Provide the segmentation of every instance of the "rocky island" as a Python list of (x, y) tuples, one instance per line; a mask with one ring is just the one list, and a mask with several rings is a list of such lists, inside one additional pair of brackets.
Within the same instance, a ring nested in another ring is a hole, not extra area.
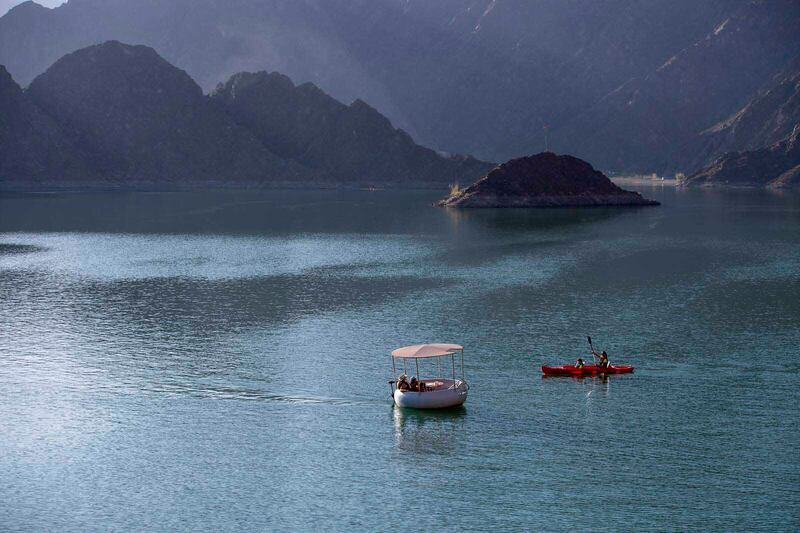
[(640, 194), (620, 188), (601, 172), (596, 170), (587, 162), (569, 155), (560, 155), (550, 152), (544, 152), (531, 156), (513, 159), (496, 167), (472, 185), (464, 189), (454, 188), (450, 195), (439, 202), (438, 206), (451, 207), (578, 207), (601, 206), (644, 206), (659, 205), (658, 202), (644, 198)]

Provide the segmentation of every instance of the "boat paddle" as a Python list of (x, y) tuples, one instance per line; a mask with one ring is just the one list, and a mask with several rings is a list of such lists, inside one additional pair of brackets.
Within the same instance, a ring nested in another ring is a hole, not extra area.
[(591, 352), (595, 361), (595, 364), (597, 364), (597, 354), (593, 347), (592, 342), (591, 336), (587, 336), (588, 344), (589, 342)]

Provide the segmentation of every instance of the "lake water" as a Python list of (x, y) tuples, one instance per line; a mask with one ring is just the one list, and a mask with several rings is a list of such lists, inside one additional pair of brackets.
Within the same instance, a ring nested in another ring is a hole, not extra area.
[[(313, 530), (317, 529), (741, 530), (796, 531), (800, 526), (800, 426), (798, 384), (800, 345), (800, 195), (759, 192), (681, 191), (669, 188), (642, 190), (665, 204), (657, 208), (631, 209), (450, 211), (431, 207), (437, 192), (264, 192), (2, 195), (0, 204), (0, 530)], [(390, 350), (408, 343), (463, 342), (470, 396), (464, 409), (441, 413), (400, 411), (389, 401)], [(586, 334), (616, 362), (636, 365), (635, 374), (604, 379), (541, 378), (539, 364), (568, 362), (587, 353)]]

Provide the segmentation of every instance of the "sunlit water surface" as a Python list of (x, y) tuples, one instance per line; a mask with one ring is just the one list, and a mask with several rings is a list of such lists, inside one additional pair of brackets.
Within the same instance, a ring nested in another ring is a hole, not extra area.
[[(432, 207), (436, 192), (226, 192), (222, 193), (3, 195), (0, 202), (0, 529), (27, 530), (448, 529), (797, 530), (800, 525), (798, 379), (800, 347), (800, 197), (791, 194), (647, 189), (663, 207), (634, 209), (452, 211)], [(470, 397), (464, 409), (441, 413), (400, 411), (389, 402), (390, 349), (427, 340), (465, 344)], [(586, 353), (587, 333), (618, 362), (636, 365), (636, 374), (606, 379), (542, 379), (539, 364), (566, 362)]]

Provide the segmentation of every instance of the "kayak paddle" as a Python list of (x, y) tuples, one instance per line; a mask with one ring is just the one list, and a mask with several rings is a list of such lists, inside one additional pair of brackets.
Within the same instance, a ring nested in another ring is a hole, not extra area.
[(591, 352), (595, 361), (595, 363), (597, 363), (596, 359), (597, 355), (596, 352), (593, 347), (592, 342), (591, 336), (587, 336), (588, 342), (590, 346)]

